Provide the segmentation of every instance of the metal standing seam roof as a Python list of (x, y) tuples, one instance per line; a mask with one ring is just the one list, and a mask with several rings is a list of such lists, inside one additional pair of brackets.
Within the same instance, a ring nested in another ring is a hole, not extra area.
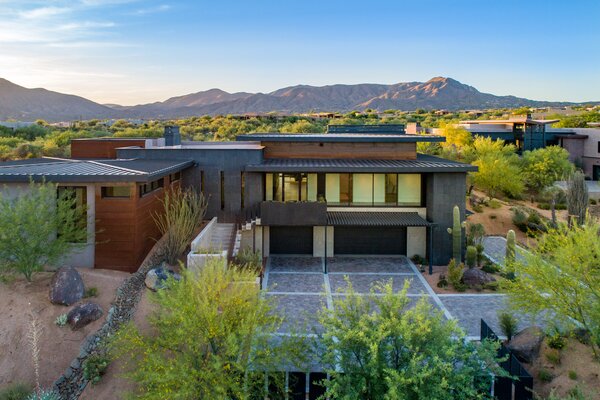
[(431, 156), (419, 154), (415, 160), (382, 160), (360, 159), (266, 159), (260, 164), (248, 165), (245, 171), (268, 172), (391, 172), (404, 172), (408, 173), (413, 172), (462, 172), (477, 171), (477, 167), (473, 165), (453, 161)]
[(327, 223), (331, 226), (358, 226), (381, 227), (426, 227), (432, 225), (415, 212), (399, 212), (343, 211), (327, 211)]
[(98, 160), (82, 160), (51, 158), (41, 158), (33, 160), (24, 160), (20, 163), (16, 161), (5, 163), (0, 163), (0, 182), (27, 182), (31, 179), (37, 181), (45, 180), (56, 182), (147, 182), (184, 169), (193, 164), (192, 160), (146, 160), (138, 159)]

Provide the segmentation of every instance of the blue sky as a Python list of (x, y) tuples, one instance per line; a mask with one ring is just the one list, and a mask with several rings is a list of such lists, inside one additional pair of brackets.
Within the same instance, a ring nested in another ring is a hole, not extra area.
[(600, 99), (600, 0), (545, 1), (388, 1), (286, 0), (222, 1), (62, 0), (28, 1), (0, 0), (0, 76), (26, 87), (40, 87), (80, 95), (102, 103), (139, 104), (217, 87), (229, 91), (269, 92), (281, 87), (298, 84), (324, 85), (336, 83), (392, 83), (408, 81), (425, 81), (434, 76), (448, 76), (490, 93), (515, 95), (534, 99), (580, 101)]

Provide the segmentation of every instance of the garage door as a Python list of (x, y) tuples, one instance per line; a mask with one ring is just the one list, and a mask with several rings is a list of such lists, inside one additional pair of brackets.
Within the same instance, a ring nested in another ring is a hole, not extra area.
[(313, 254), (313, 227), (278, 227), (270, 226), (270, 253), (275, 254)]
[(341, 254), (406, 254), (406, 242), (407, 232), (405, 227), (389, 228), (357, 227), (334, 227), (334, 254)]

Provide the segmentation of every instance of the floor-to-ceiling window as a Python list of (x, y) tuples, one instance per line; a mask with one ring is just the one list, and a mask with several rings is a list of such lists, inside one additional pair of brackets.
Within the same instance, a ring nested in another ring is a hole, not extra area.
[(364, 174), (358, 173), (356, 174), (326, 174), (326, 199), (329, 204), (334, 205), (377, 206), (418, 206), (422, 205), (421, 192), (421, 174)]

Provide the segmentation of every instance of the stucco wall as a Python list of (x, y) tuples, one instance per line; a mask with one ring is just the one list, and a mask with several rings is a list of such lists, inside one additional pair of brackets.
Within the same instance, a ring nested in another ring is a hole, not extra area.
[[(59, 264), (77, 267), (94, 268), (95, 244), (95, 184), (76, 184), (75, 186), (86, 186), (86, 198), (88, 210), (87, 213), (87, 221), (88, 241), (85, 247), (74, 250), (63, 258)], [(21, 183), (6, 183), (2, 189), (2, 193), (11, 199), (15, 199), (19, 195), (29, 192), (31, 189), (29, 184)]]
[[(323, 257), (325, 253), (325, 226), (313, 226), (313, 257)], [(327, 229), (327, 257), (334, 257), (334, 227), (330, 226)]]

